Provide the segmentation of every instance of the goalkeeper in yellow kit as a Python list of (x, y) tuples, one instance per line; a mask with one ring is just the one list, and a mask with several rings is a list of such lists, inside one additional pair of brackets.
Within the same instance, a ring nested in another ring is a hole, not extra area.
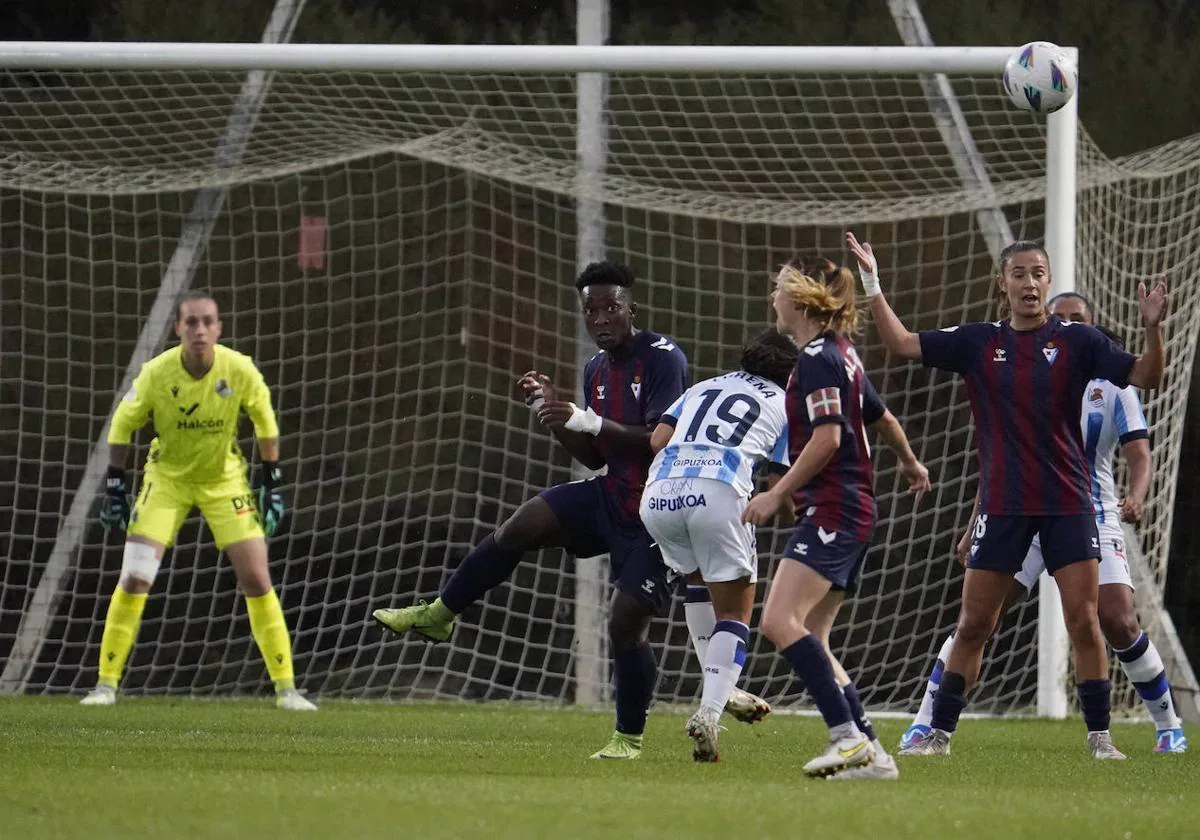
[[(105, 527), (127, 530), (120, 578), (108, 609), (101, 643), (98, 686), (81, 701), (85, 705), (112, 705), (116, 700), (116, 690), (137, 633), (145, 602), (164, 554), (191, 509), (198, 506), (213, 535), (217, 548), (227, 553), (246, 601), (252, 632), (275, 686), (277, 707), (292, 710), (317, 709), (295, 689), (290, 642), (284, 614), (270, 580), (265, 537), (273, 534), (284, 511), (280, 485), (278, 428), (265, 381), (250, 358), (218, 344), (222, 326), (216, 302), (206, 293), (189, 292), (179, 301), (175, 331), (181, 343), (146, 363), (114, 413), (108, 438), (110, 458), (100, 519)], [(138, 497), (131, 512), (126, 472), (132, 435), (151, 418), (157, 435), (152, 441)], [(262, 463), (261, 483), (256, 495), (248, 485), (246, 462), (237, 444), (237, 422), (243, 409), (253, 421)]]

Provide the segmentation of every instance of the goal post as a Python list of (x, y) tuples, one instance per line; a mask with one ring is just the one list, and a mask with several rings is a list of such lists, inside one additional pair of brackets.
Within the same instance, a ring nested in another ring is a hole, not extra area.
[[(1199, 175), (1194, 137), (1132, 159), (1106, 159), (1079, 128), (1073, 104), (1046, 121), (1009, 106), (997, 79), (1013, 47), (693, 47), (0, 43), (0, 83), (11, 106), (0, 118), (0, 306), (15, 349), (0, 356), (0, 383), (28, 395), (12, 428), (11, 484), (0, 475), (0, 533), (14, 558), (1, 577), (0, 657), (10, 658), (17, 632), (8, 615), (26, 610), (79, 482), (78, 470), (125, 375), (124, 367), (197, 190), (229, 189), (196, 281), (218, 294), (229, 344), (255, 357), (278, 397), (292, 516), (271, 549), (305, 688), (328, 696), (528, 698), (589, 704), (604, 696), (602, 567), (577, 569), (557, 552), (542, 552), (466, 617), (449, 646), (385, 640), (368, 624), (371, 608), (431, 596), (466, 550), (538, 489), (573, 477), (572, 466), (512, 396), (512, 375), (543, 364), (564, 383), (589, 353), (570, 282), (580, 263), (604, 252), (635, 267), (642, 323), (681, 343), (697, 380), (735, 363), (738, 346), (765, 322), (769, 272), (797, 251), (842, 255), (841, 232), (851, 226), (875, 244), (897, 309), (913, 329), (989, 318), (993, 239), (979, 222), (982, 209), (1003, 213), (1015, 236), (1046, 238), (1058, 284), (1096, 297), (1103, 319), (1127, 340), (1137, 335), (1136, 307), (1126, 307), (1135, 273), (1199, 269), (1198, 214), (1185, 199)], [(962, 384), (889, 356), (869, 331), (860, 344), (873, 377), (938, 481), (931, 499), (914, 512), (889, 454), (879, 455), (880, 523), (860, 593), (846, 607), (835, 636), (874, 710), (914, 709), (933, 652), (957, 613), (958, 573), (948, 558), (974, 493), (973, 439)], [(264, 679), (227, 571), (193, 519), (163, 570), (125, 681), (129, 691), (199, 693), (264, 690)], [(120, 557), (87, 522), (34, 662), (15, 691), (75, 691), (93, 679), (100, 618)], [(979, 711), (1064, 714), (1070, 702), (1062, 628), (1033, 618), (1056, 615), (1047, 592), (1004, 627), (976, 698)], [(1155, 437), (1156, 484), (1142, 541), (1149, 574), (1162, 586), (1182, 418), (1168, 409), (1185, 395), (1200, 319), (1198, 290), (1177, 288), (1167, 346), (1176, 372), (1146, 406)], [(214, 166), (211, 151), (246, 70), (276, 73), (253, 136), (236, 165)], [(692, 702), (700, 683), (679, 607), (652, 631), (662, 662), (659, 702)], [(944, 74), (987, 181), (966, 184), (918, 74)], [(745, 670), (746, 687), (785, 704), (803, 703), (767, 645), (756, 639)], [(764, 579), (785, 534), (767, 528), (759, 538)]]

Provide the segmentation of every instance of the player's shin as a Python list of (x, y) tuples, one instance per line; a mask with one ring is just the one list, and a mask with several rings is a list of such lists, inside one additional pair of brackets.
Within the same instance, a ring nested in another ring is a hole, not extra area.
[(717, 620), (707, 585), (693, 585), (689, 584), (686, 589), (684, 608), (685, 620), (695, 654), (702, 670), (706, 665), (708, 648)]
[[(489, 591), (508, 579), (521, 561), (524, 552), (502, 548), (493, 534), (488, 536), (462, 560), (445, 585), (438, 600), (443, 608), (449, 611), (449, 615), (437, 615), (441, 619), (447, 621), (480, 599)], [(439, 606), (435, 601), (434, 608)]]
[(832, 738), (851, 736), (858, 732), (846, 696), (837, 684), (829, 659), (823, 646), (817, 638), (810, 633), (779, 652), (788, 661), (796, 675), (806, 686), (831, 733)]
[(1181, 724), (1175, 710), (1169, 684), (1162, 659), (1152, 641), (1142, 632), (1130, 647), (1115, 652), (1125, 673), (1134, 686), (1153, 720), (1158, 731), (1179, 729)]
[(119, 684), (127, 659), (135, 641), (147, 597), (146, 593), (137, 594), (129, 593), (118, 584), (114, 592), (107, 611), (101, 644), (98, 681), (99, 685), (115, 689)]
[(268, 590), (263, 596), (247, 597), (246, 601), (252, 633), (265, 662), (270, 677), (278, 693), (294, 689), (294, 675), (290, 639), (282, 607), (274, 590)]
[(708, 646), (703, 669), (704, 675), (701, 706), (719, 718), (740, 676), (745, 661), (750, 629), (745, 623), (733, 620), (717, 621)]

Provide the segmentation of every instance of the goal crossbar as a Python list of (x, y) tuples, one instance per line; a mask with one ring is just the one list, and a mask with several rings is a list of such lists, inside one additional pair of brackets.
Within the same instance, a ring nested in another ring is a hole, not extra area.
[(246, 70), (416, 72), (422, 71), (544, 73), (568, 72), (645, 73), (681, 72), (734, 73), (766, 72), (871, 74), (960, 73), (998, 73), (1016, 47), (942, 47), (930, 46), (842, 47), (824, 46), (810, 47), (503, 45), (186, 43), (0, 42), (0, 67), (7, 69), (94, 70)]

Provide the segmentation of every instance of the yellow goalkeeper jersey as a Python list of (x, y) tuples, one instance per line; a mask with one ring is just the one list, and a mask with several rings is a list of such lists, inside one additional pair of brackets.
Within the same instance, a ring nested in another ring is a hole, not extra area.
[(108, 437), (109, 444), (127, 444), (148, 419), (152, 419), (156, 434), (151, 443), (148, 461), (162, 478), (199, 483), (217, 482), (245, 475), (246, 463), (237, 441), (237, 425), (242, 409), (250, 416), (258, 439), (278, 438), (279, 432), (268, 389), (260, 372), (249, 357), (221, 345), (215, 346), (215, 361), (204, 377), (196, 379), (183, 367), (182, 348), (177, 345), (146, 363), (115, 411)]

